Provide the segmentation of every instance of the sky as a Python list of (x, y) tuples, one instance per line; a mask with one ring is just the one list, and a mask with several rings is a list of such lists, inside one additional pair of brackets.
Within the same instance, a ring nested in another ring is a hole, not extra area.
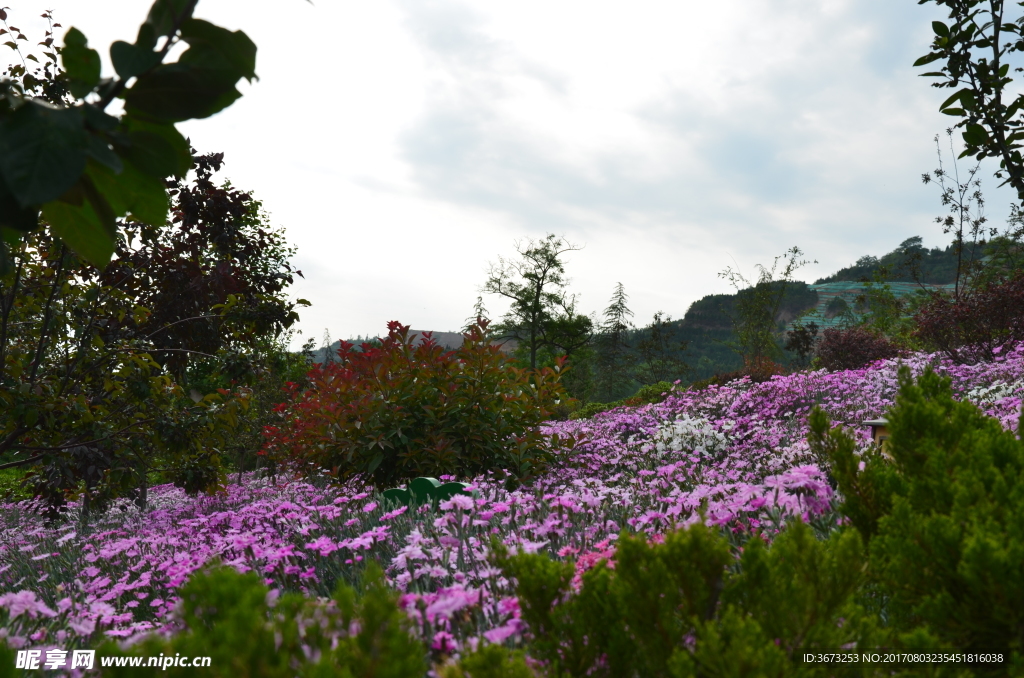
[[(516, 247), (554, 232), (581, 248), (564, 259), (580, 311), (602, 313), (617, 282), (623, 283), (639, 326), (658, 310), (677, 318), (704, 295), (732, 291), (719, 273), (730, 266), (748, 276), (795, 245), (813, 262), (796, 275), (811, 282), (868, 254), (880, 256), (916, 234), (931, 248), (950, 242), (932, 220), (943, 212), (937, 189), (920, 181), (938, 163), (933, 139), (954, 121), (936, 111), (948, 92), (930, 87), (911, 64), (928, 49), (936, 8), (909, 0), (586, 0), (314, 0), (200, 0), (195, 16), (247, 33), (258, 46), (256, 83), (239, 85), (244, 96), (221, 114), (179, 125), (200, 152), (225, 152), (222, 176), (262, 201), (273, 224), (284, 228), (305, 277), (292, 286), (293, 297), (307, 299), (295, 342), (383, 334), (390, 319), (423, 330), (456, 331), (471, 313), (490, 264), (516, 255)], [(132, 41), (149, 5), (137, 0), (16, 0), (8, 20), (36, 41), (43, 38), (42, 9), (52, 9), (61, 25), (82, 30), (110, 68), (107, 48), (114, 39)], [(982, 167), (990, 221), (1002, 226), (1013, 195), (992, 177), (994, 167)], [(483, 297), (492, 318), (507, 308), (498, 297)]]

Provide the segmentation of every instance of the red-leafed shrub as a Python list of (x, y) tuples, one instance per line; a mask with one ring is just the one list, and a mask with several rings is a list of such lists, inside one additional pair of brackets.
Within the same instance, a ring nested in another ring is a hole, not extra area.
[(829, 370), (857, 369), (877, 360), (899, 357), (901, 350), (883, 335), (862, 327), (853, 327), (845, 329), (826, 329), (818, 346), (816, 356), (819, 364)]
[(957, 299), (946, 296), (935, 295), (921, 307), (915, 319), (917, 324), (916, 337), (932, 348), (941, 351), (958, 364), (971, 364), (993, 360), (1003, 346), (1024, 340), (1024, 271), (1020, 271), (1008, 279), (968, 290)]
[(414, 341), (409, 335), (409, 327), (390, 321), (388, 336), (378, 345), (341, 343), (337, 362), (316, 365), (308, 374), (311, 386), (302, 393), (293, 384), (288, 391), (290, 402), (279, 406), (282, 425), (266, 428), (264, 453), (309, 471), (326, 469), (340, 481), (359, 476), (385, 487), (413, 477), (449, 474), (467, 478), (489, 471), (505, 472), (521, 480), (542, 470), (551, 460), (554, 448), (563, 442), (540, 434), (538, 425), (549, 418), (556, 404), (567, 397), (559, 382), (560, 367), (531, 371), (515, 368), (488, 338), (484, 320), (465, 335), (461, 348), (447, 352), (428, 337)]

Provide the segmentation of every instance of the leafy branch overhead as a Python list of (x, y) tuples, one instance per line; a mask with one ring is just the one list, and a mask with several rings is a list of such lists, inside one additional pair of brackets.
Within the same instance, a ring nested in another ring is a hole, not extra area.
[[(101, 57), (79, 29), (71, 27), (64, 36), (64, 46), (43, 54), (55, 70), (59, 54), (65, 91), (44, 91), (39, 80), (27, 74), (25, 65), (11, 67), (0, 88), (0, 270), (8, 263), (7, 247), (16, 247), (25, 234), (39, 229), (42, 219), (69, 248), (93, 264), (104, 266), (115, 251), (118, 218), (130, 215), (135, 220), (157, 226), (165, 225), (168, 212), (166, 178), (183, 179), (192, 163), (189, 143), (175, 127), (175, 123), (212, 116), (242, 96), (235, 86), (241, 78), (255, 79), (256, 46), (242, 31), (231, 31), (192, 16), (198, 0), (155, 0), (133, 43), (117, 41), (110, 46), (110, 57), (117, 77), (101, 78)], [(181, 41), (189, 45), (175, 63), (163, 63), (169, 52)], [(115, 99), (123, 99), (124, 113), (117, 117), (105, 111)], [(43, 46), (51, 49), (51, 35)]]
[[(919, 4), (934, 3), (949, 10), (949, 22), (933, 21), (932, 28), (935, 36), (929, 53), (916, 60), (913, 66), (923, 66), (937, 62), (944, 64), (936, 71), (925, 72), (922, 76), (938, 78), (932, 86), (956, 90), (939, 107), (943, 113), (960, 119), (954, 126), (961, 129), (966, 148), (960, 157), (973, 156), (980, 160), (990, 156), (999, 159), (1001, 170), (995, 174), (1016, 190), (1019, 198), (1024, 202), (1024, 159), (1020, 150), (1024, 135), (1024, 94), (1016, 93), (1011, 73), (1021, 73), (1024, 69), (1011, 66), (1011, 60), (1024, 50), (1024, 16), (1018, 3), (1006, 3), (1002, 0), (919, 0)], [(1016, 16), (1007, 16), (1015, 12), (1005, 7), (1010, 4), (1016, 9)]]

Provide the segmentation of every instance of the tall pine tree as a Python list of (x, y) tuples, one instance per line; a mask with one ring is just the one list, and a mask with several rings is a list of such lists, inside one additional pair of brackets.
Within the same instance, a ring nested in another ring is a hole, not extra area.
[(623, 283), (619, 282), (616, 286), (608, 307), (604, 310), (604, 317), (596, 343), (597, 353), (597, 395), (599, 400), (606, 402), (616, 400), (627, 395), (633, 382), (632, 368), (635, 361), (629, 342), (629, 332), (634, 328), (629, 318), (635, 314), (628, 308), (628, 296), (625, 292)]

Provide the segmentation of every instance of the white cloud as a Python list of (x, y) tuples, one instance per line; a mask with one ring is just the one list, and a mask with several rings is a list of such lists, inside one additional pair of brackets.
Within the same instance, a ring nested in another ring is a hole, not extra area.
[[(694, 299), (729, 287), (714, 274), (732, 264), (747, 270), (797, 244), (820, 262), (807, 276), (822, 276), (868, 253), (881, 254), (911, 235), (920, 234), (930, 246), (943, 242), (930, 220), (940, 209), (935, 195), (918, 178), (935, 164), (930, 138), (950, 122), (935, 111), (942, 98), (909, 64), (927, 48), (934, 9), (890, 0), (637, 0), (633, 2), (434, 0), (340, 1), (201, 0), (197, 15), (249, 33), (259, 47), (258, 81), (224, 114), (183, 126), (199, 150), (226, 152), (225, 175), (260, 198), (299, 249), (298, 263), (307, 275), (294, 290), (315, 303), (303, 312), (303, 330), (317, 338), (327, 326), (335, 337), (383, 331), (386, 320), (397, 319), (423, 329), (454, 330), (469, 314), (488, 261), (513, 252), (513, 240), (554, 231), (587, 246), (573, 256), (568, 269), (587, 311), (603, 308), (616, 282), (623, 282), (641, 322), (659, 308), (679, 318)], [(53, 7), (64, 26), (78, 25), (96, 46), (132, 37), (146, 10), (143, 3), (107, 0)], [(36, 29), (43, 2), (24, 0), (11, 18)], [(1010, 197), (988, 181), (991, 213), (998, 221)]]

